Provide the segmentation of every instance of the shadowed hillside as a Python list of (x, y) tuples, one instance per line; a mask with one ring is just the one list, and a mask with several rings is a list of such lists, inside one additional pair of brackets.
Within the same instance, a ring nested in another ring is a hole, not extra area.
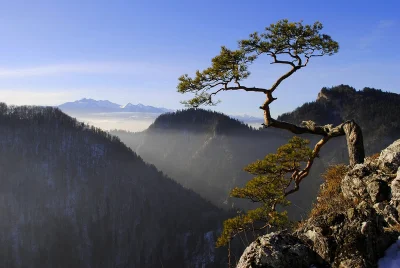
[[(241, 123), (222, 114), (200, 109), (189, 109), (162, 115), (145, 131), (137, 133), (132, 133), (121, 131), (112, 131), (117, 135), (146, 161), (153, 164), (185, 186), (192, 189), (219, 206), (230, 207), (235, 204), (246, 208), (250, 206), (228, 197), (230, 190), (235, 186), (241, 186), (252, 177), (242, 171), (243, 167), (257, 159), (263, 158), (267, 154), (273, 152), (293, 135), (287, 131), (272, 128), (260, 130), (252, 129)], [(305, 120), (313, 120), (320, 124), (338, 124), (349, 119), (355, 119), (364, 131), (364, 139), (367, 155), (379, 151), (400, 136), (400, 112), (398, 108), (400, 104), (400, 95), (367, 88), (359, 92), (348, 86), (341, 85), (330, 89), (326, 88), (322, 89), (316, 101), (307, 103), (290, 113), (283, 114), (278, 119), (299, 124)], [(290, 209), (292, 216), (297, 217), (305, 216), (315, 198), (321, 183), (320, 174), (331, 164), (343, 162), (347, 163), (348, 159), (345, 136), (330, 140), (324, 147), (312, 170), (310, 175), (302, 184), (300, 192), (294, 194), (291, 198), (293, 204)], [(314, 142), (318, 141), (319, 137), (311, 135), (302, 135)]]
[[(336, 125), (347, 120), (353, 119), (359, 124), (363, 131), (364, 143), (367, 156), (368, 155), (378, 152), (400, 137), (400, 95), (395, 93), (385, 92), (381, 90), (366, 87), (362, 90), (358, 91), (347, 85), (341, 85), (330, 88), (323, 88), (320, 92), (316, 101), (304, 104), (292, 112), (281, 115), (278, 119), (289, 122), (299, 124), (304, 120), (310, 120), (314, 121), (318, 124), (332, 124)], [(345, 139), (333, 139), (327, 145), (332, 151), (332, 158), (337, 156), (337, 161), (347, 161), (347, 149)], [(324, 147), (324, 151), (328, 150)]]
[(123, 131), (112, 131), (111, 133), (117, 135), (146, 161), (155, 165), (184, 186), (192, 189), (215, 204), (228, 208), (232, 206), (233, 199), (229, 199), (229, 190), (234, 186), (243, 184), (251, 177), (241, 169), (256, 158), (262, 158), (266, 152), (275, 150), (278, 146), (286, 142), (289, 133), (279, 133), (273, 129), (258, 131), (238, 121), (220, 113), (197, 109), (189, 109), (159, 116), (156, 120), (146, 131), (138, 133), (131, 133)]
[(225, 250), (217, 251), (214, 247), (216, 232), (226, 214), (198, 196), (164, 175), (153, 166), (146, 163), (116, 137), (93, 127), (80, 123), (55, 108), (27, 107), (9, 107), (0, 103), (0, 180), (1, 184), (0, 263), (0, 267), (220, 267), (226, 264), (226, 254)]

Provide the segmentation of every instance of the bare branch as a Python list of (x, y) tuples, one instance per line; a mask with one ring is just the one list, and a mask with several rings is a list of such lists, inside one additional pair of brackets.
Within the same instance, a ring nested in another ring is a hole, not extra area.
[(217, 94), (221, 91), (225, 90), (226, 86), (225, 88), (221, 88), (218, 90), (210, 94), (210, 97)]
[(292, 174), (292, 179), (295, 183), (295, 187), (287, 192), (285, 192), (285, 196), (287, 196), (299, 190), (299, 187), (302, 180), (306, 177), (307, 177), (314, 162), (314, 159), (319, 156), (319, 153), (323, 145), (327, 143), (331, 136), (325, 136), (316, 144), (308, 161), (305, 168), (299, 172), (297, 174), (297, 172)]
[(294, 63), (290, 61), (286, 61), (278, 60), (277, 57), (276, 53), (272, 52), (268, 52), (270, 53), (266, 53), (274, 58), (274, 62), (270, 63), (272, 64), (279, 63), (284, 64), (288, 64), (292, 66), (294, 68), (296, 67)]
[(211, 95), (215, 95), (221, 91), (226, 91), (230, 90), (233, 91), (238, 90), (242, 90), (250, 92), (257, 92), (267, 94), (268, 92), (268, 90), (264, 88), (250, 87), (243, 86), (239, 84), (239, 86), (232, 87), (228, 87), (227, 84), (224, 84), (225, 86), (210, 94)]
[(299, 69), (301, 68), (296, 66), (294, 67), (288, 72), (279, 78), (273, 85), (269, 90), (271, 93), (280, 85), (282, 81), (289, 77)]
[(239, 86), (237, 87), (228, 87), (224, 90), (242, 90), (254, 92), (258, 92), (262, 93), (267, 94), (268, 90), (264, 88), (251, 87)]

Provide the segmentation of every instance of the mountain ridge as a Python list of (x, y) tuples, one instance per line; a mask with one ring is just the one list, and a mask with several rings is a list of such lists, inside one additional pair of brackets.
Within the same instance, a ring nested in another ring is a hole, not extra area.
[(173, 110), (165, 108), (146, 105), (140, 103), (136, 105), (129, 103), (125, 105), (116, 104), (107, 100), (96, 100), (89, 98), (84, 98), (79, 100), (71, 102), (67, 102), (62, 104), (56, 107), (69, 112), (131, 112), (156, 113), (161, 113), (172, 112)]
[[(133, 134), (128, 132), (118, 131), (111, 132), (120, 138), (147, 161), (155, 165), (185, 186), (192, 189), (219, 206), (228, 207), (239, 204), (237, 199), (228, 198), (230, 189), (235, 186), (241, 187), (251, 177), (241, 169), (255, 160), (264, 158), (266, 154), (273, 152), (294, 135), (287, 131), (273, 128), (256, 130), (247, 126), (239, 121), (221, 113), (199, 109), (188, 109), (160, 115), (147, 130)], [(281, 115), (278, 119), (298, 124), (305, 120), (312, 120), (319, 124), (339, 124), (354, 117), (357, 123), (363, 128), (365, 144), (367, 155), (383, 149), (398, 137), (400, 121), (400, 116), (397, 111), (393, 111), (389, 116), (384, 116), (386, 111), (396, 110), (400, 101), (400, 95), (368, 88), (360, 93), (351, 87), (342, 85), (335, 87), (325, 88), (321, 91), (331, 99), (326, 98), (303, 104), (292, 112)], [(345, 138), (339, 137), (329, 141), (320, 152), (321, 157), (317, 159), (309, 178), (303, 182), (303, 193), (296, 193), (291, 197), (294, 204), (290, 209), (296, 209), (295, 214), (299, 217), (305, 216), (305, 212), (310, 209), (312, 203), (322, 181), (320, 175), (330, 164), (348, 162), (348, 156)], [(310, 140), (312, 145), (320, 139), (314, 135), (301, 135)], [(354, 97), (354, 100), (346, 100), (346, 97)], [(376, 128), (372, 131), (368, 131), (375, 124)], [(374, 118), (373, 114), (379, 115)]]
[(225, 253), (215, 249), (214, 244), (224, 213), (194, 192), (183, 187), (137, 155), (117, 138), (102, 130), (77, 121), (54, 107), (9, 106), (0, 103), (0, 144), (2, 149), (0, 153), (0, 176), (2, 199), (0, 209), (8, 221), (0, 221), (0, 266), (5, 267), (159, 267), (161, 262), (165, 267), (221, 267), (226, 258)]
[[(120, 137), (123, 142), (129, 146), (146, 161), (155, 165), (183, 185), (199, 193), (205, 198), (212, 201), (215, 205), (230, 209), (233, 199), (229, 198), (229, 188), (238, 184), (242, 184), (250, 177), (241, 169), (253, 160), (253, 157), (263, 158), (265, 150), (275, 150), (279, 145), (283, 144), (290, 135), (280, 133), (275, 129), (269, 129), (257, 130), (240, 121), (222, 113), (209, 110), (193, 108), (160, 115), (145, 131), (134, 133), (115, 130), (110, 132)], [(267, 135), (271, 140), (266, 139)]]
[(321, 89), (316, 100), (302, 105), (291, 112), (285, 113), (279, 116), (278, 120), (286, 121), (291, 123), (298, 124), (305, 120), (311, 120), (320, 125), (329, 124), (337, 125), (347, 120), (354, 120), (363, 130), (366, 153), (371, 154), (381, 150), (390, 144), (394, 139), (398, 138), (400, 131), (400, 101), (400, 94), (380, 90), (368, 87), (358, 90), (348, 85), (341, 84), (341, 85), (329, 88), (325, 87)]
[[(140, 103), (136, 104), (128, 103), (124, 105), (117, 104), (112, 102), (108, 100), (97, 100), (90, 98), (84, 98), (71, 102), (67, 102), (62, 104), (57, 107), (66, 112), (71, 114), (80, 113), (111, 113), (126, 112), (149, 113), (160, 114), (177, 112), (177, 110), (170, 109), (161, 107), (156, 107)], [(244, 123), (262, 123), (264, 118), (244, 114), (242, 115), (229, 115), (230, 118), (236, 119)]]

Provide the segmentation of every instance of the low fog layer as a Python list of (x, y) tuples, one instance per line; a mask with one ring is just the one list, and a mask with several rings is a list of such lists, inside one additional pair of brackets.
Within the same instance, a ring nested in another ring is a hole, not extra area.
[(160, 114), (150, 113), (126, 112), (100, 113), (87, 113), (83, 114), (73, 113), (66, 111), (67, 114), (78, 119), (78, 120), (100, 128), (104, 130), (120, 129), (133, 132), (137, 132), (142, 131), (148, 128)]
[[(123, 130), (131, 132), (139, 132), (144, 130), (148, 128), (155, 120), (161, 114), (155, 113), (129, 112), (121, 112), (99, 113), (79, 113), (73, 112), (66, 110), (65, 113), (71, 116), (76, 118), (80, 121), (89, 124), (107, 131), (116, 129)], [(257, 129), (261, 126), (261, 122), (254, 122), (254, 118), (252, 121), (246, 122), (243, 122), (247, 125)]]

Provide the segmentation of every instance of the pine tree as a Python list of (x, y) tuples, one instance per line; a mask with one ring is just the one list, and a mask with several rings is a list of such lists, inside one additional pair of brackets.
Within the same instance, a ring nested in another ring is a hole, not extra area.
[(309, 141), (295, 136), (286, 144), (278, 148), (276, 153), (268, 154), (264, 159), (255, 161), (243, 169), (255, 176), (242, 188), (236, 187), (231, 192), (231, 196), (237, 198), (247, 199), (253, 202), (260, 203), (260, 207), (248, 211), (225, 221), (223, 227), (223, 231), (217, 242), (217, 246), (224, 246), (234, 237), (243, 232), (258, 230), (275, 227), (279, 228), (285, 226), (288, 222), (286, 211), (280, 212), (276, 210), (276, 205), (285, 206), (290, 204), (286, 197), (290, 194), (298, 176), (303, 170), (312, 154), (312, 150), (308, 147)]

